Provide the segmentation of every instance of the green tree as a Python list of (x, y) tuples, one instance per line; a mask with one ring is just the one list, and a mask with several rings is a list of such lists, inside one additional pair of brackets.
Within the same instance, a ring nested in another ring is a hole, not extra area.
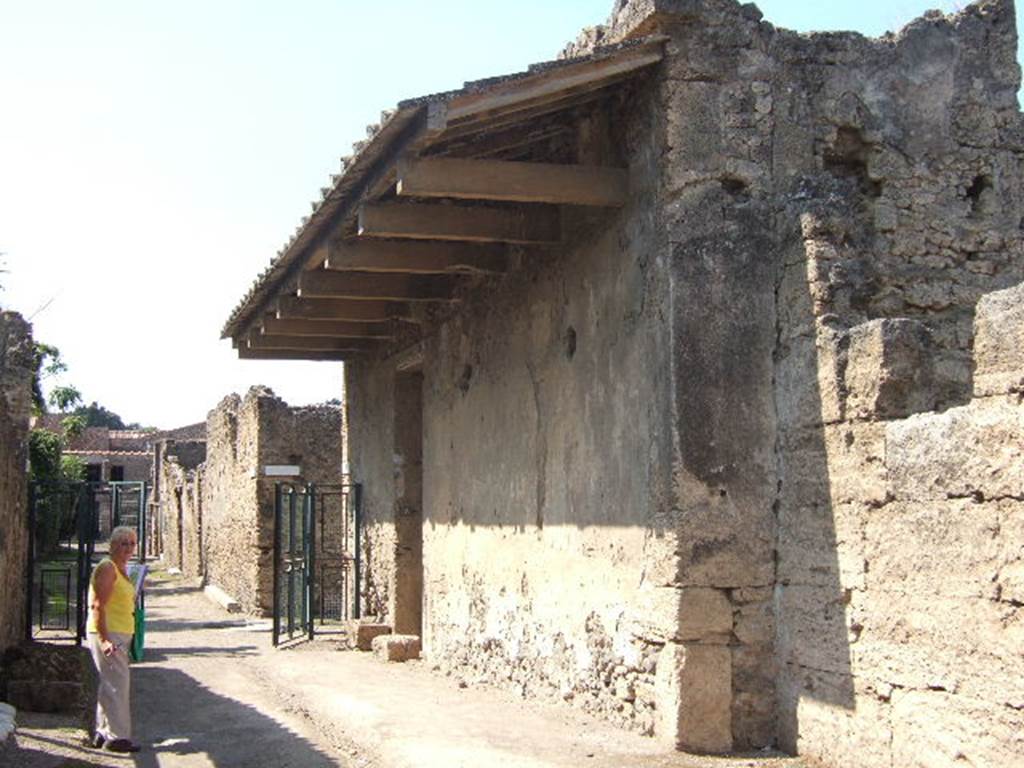
[(55, 407), (60, 413), (67, 413), (73, 410), (80, 404), (82, 399), (79, 391), (73, 386), (66, 385), (55, 387), (51, 392), (48, 399), (49, 404)]
[(61, 358), (59, 349), (52, 345), (36, 342), (34, 348), (34, 361), (35, 365), (32, 386), (32, 393), (33, 409), (37, 415), (48, 412), (46, 398), (43, 392), (43, 381), (66, 371), (67, 367)]
[(94, 401), (88, 405), (81, 405), (74, 409), (74, 415), (83, 417), (85, 420), (85, 426), (92, 427), (98, 426), (116, 430), (122, 430), (132, 428), (125, 424), (120, 416)]

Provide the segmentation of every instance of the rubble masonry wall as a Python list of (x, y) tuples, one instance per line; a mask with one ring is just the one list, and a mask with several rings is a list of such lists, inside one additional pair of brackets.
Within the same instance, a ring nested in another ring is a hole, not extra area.
[(0, 603), (0, 650), (24, 639), (26, 602), (25, 575), (28, 540), (26, 499), (27, 436), (31, 406), (31, 389), (34, 370), (33, 342), (30, 325), (17, 313), (0, 311), (0, 593), (5, 597)]
[(275, 482), (290, 479), (267, 477), (263, 475), (265, 465), (300, 464), (303, 474), (297, 481), (325, 484), (341, 482), (341, 408), (329, 405), (292, 408), (266, 388), (252, 387), (244, 399), (234, 395), (227, 397), (208, 415), (206, 463), (199, 468), (202, 548), (206, 579), (237, 599), (245, 612), (263, 615), (272, 610), (274, 495)]
[(164, 562), (169, 566), (178, 567), (186, 577), (194, 578), (204, 576), (205, 570), (202, 543), (202, 488), (205, 466), (201, 464), (191, 468), (183, 465), (179, 456), (175, 455), (172, 448), (163, 458), (159, 470), (161, 474), (160, 485), (162, 496), (161, 502), (163, 550)]
[[(1012, 2), (983, 2), (951, 18), (932, 13), (891, 38), (875, 41), (851, 34), (795, 35), (764, 24), (754, 9), (709, 2), (697, 14), (685, 3), (655, 4), (673, 10), (663, 86), (669, 115), (665, 198), (676, 282), (677, 415), (682, 458), (676, 484), (687, 527), (681, 530), (681, 587), (714, 586), (734, 604), (729, 660), (720, 652), (701, 677), (732, 675), (732, 747), (757, 746), (774, 732), (782, 746), (839, 766), (852, 753), (866, 765), (946, 765), (962, 753), (972, 760), (1001, 765), (1017, 746), (1004, 737), (1020, 729), (1019, 673), (1007, 667), (1021, 620), (1019, 602), (1001, 597), (1006, 567), (978, 568), (1020, 558), (1008, 535), (1020, 511), (1004, 498), (999, 518), (984, 486), (945, 506), (894, 477), (909, 440), (925, 474), (934, 445), (921, 422), (901, 422), (914, 413), (961, 413), (958, 425), (992, 418), (990, 440), (976, 442), (978, 458), (1002, 483), (1015, 475), (1002, 446), (1019, 434), (1019, 411), (972, 400), (972, 367), (988, 364), (972, 356), (974, 307), (983, 295), (1024, 279), (1021, 239), (1021, 121), (1016, 99), (1019, 78)], [(971, 554), (936, 556), (936, 540), (959, 539)], [(914, 563), (927, 575), (911, 588), (897, 563)], [(943, 723), (922, 726), (940, 710)], [(683, 374), (703, 371), (703, 383)], [(1003, 680), (998, 693), (986, 680)]]

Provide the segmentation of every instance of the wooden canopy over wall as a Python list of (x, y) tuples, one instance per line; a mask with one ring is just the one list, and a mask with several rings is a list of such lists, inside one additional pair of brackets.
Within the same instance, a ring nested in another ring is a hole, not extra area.
[(581, 59), (542, 65), (523, 75), (467, 86), (464, 90), (401, 104), (349, 163), (293, 239), (234, 312), (224, 329), (242, 359), (347, 360), (415, 340), (425, 306), (455, 302), (479, 277), (507, 272), (518, 258), (548, 255), (560, 244), (563, 205), (613, 209), (625, 205), (631, 192), (628, 171), (610, 162), (609, 103), (625, 84), (662, 60), (661, 39), (646, 39), (615, 47)]

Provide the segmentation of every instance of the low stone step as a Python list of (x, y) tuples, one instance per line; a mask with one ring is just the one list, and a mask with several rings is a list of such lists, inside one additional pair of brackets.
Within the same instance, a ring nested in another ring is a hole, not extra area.
[(351, 620), (348, 625), (349, 647), (364, 651), (371, 651), (373, 647), (373, 642), (376, 637), (391, 634), (392, 629), (390, 625), (373, 621), (359, 620)]
[(219, 587), (213, 584), (209, 584), (204, 587), (204, 593), (209, 599), (218, 604), (223, 608), (230, 613), (241, 612), (242, 608), (239, 602)]
[(420, 636), (410, 635), (387, 634), (375, 637), (372, 642), (373, 652), (378, 659), (388, 662), (403, 662), (419, 658), (421, 649)]

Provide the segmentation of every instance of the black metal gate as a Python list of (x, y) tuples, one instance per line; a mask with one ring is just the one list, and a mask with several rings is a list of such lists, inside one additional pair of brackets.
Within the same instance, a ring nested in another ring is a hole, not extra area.
[(27, 571), (26, 632), (29, 639), (69, 640), (79, 643), (84, 636), (87, 607), (88, 582), (94, 556), (97, 528), (97, 508), (95, 491), (88, 483), (67, 483), (55, 485), (31, 484), (29, 491), (29, 555)]
[(360, 485), (351, 483), (325, 485), (278, 483), (275, 490), (273, 645), (299, 638), (313, 639), (315, 633), (341, 631), (345, 620), (359, 617), (359, 517)]
[[(137, 529), (140, 543), (145, 541), (141, 517), (134, 510), (145, 504), (146, 488), (144, 483), (104, 483), (75, 482), (56, 484), (31, 484), (29, 490), (29, 548), (26, 581), (28, 590), (26, 632), (28, 639), (81, 642), (85, 635), (89, 578), (94, 564), (107, 553), (105, 542), (112, 528), (118, 525), (131, 525)], [(140, 545), (139, 558), (145, 560), (144, 551)]]

